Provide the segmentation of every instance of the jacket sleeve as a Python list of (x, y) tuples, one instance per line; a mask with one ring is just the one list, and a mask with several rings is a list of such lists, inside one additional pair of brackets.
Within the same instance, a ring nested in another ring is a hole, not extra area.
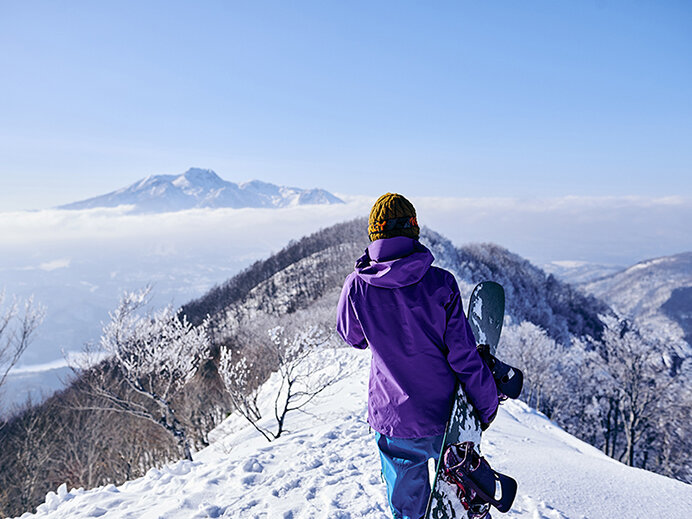
[(496, 412), (499, 404), (496, 384), (489, 368), (482, 359), (476, 348), (476, 342), (467, 319), (464, 314), (459, 291), (456, 281), (452, 277), (451, 284), (452, 292), (451, 299), (446, 307), (446, 319), (445, 342), (448, 349), (448, 362), (457, 375), (471, 403), (479, 413), (481, 421), (485, 423), (492, 421), (493, 416)]
[(350, 290), (353, 284), (353, 274), (346, 278), (337, 307), (337, 319), (336, 330), (345, 342), (354, 347), (360, 349), (368, 348), (368, 344), (361, 326), (354, 309), (352, 301), (350, 297)]

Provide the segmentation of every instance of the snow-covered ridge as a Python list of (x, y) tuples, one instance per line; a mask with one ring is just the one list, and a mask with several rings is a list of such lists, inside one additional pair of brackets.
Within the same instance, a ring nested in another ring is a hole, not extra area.
[(625, 272), (630, 273), (640, 270), (644, 270), (657, 265), (670, 264), (674, 262), (672, 258), (664, 257), (645, 261), (638, 263), (630, 267)]
[[(383, 519), (389, 517), (374, 439), (365, 422), (369, 352), (346, 349), (320, 351), (336, 364), (344, 361), (353, 368), (353, 374), (329, 389), (302, 414), (289, 415), (286, 434), (272, 443), (267, 442), (238, 416), (232, 415), (211, 434), (212, 445), (195, 454), (195, 462), (182, 461), (157, 469), (152, 469), (143, 477), (118, 486), (111, 485), (91, 490), (69, 490), (63, 485), (49, 494), (35, 514), (23, 514), (23, 519), (35, 517), (50, 519), (100, 517), (108, 519), (154, 517), (189, 519), (217, 517), (306, 519), (310, 518)], [(692, 507), (692, 486), (614, 461), (596, 449), (566, 433), (545, 417), (520, 402), (504, 403), (496, 420), (484, 436), (482, 448), (493, 468), (517, 478), (519, 491), (512, 510), (505, 515), (494, 512), (494, 518), (637, 518), (664, 517), (668, 519), (687, 518)], [(263, 401), (271, 405), (269, 396), (277, 389), (278, 379), (273, 376), (263, 387)]]
[(273, 208), (311, 204), (329, 204), (344, 203), (339, 198), (322, 189), (304, 189), (293, 187), (280, 186), (255, 180), (239, 184), (224, 180), (210, 169), (191, 168), (181, 175), (152, 175), (130, 185), (107, 194), (61, 206), (58, 209), (85, 209), (131, 205), (136, 212), (167, 212), (195, 208), (259, 208), (264, 207)]
[(656, 258), (640, 262), (622, 271), (584, 285), (584, 290), (604, 300), (622, 315), (634, 320), (643, 331), (652, 337), (658, 337), (675, 351), (678, 356), (684, 357), (692, 355), (692, 346), (687, 341), (692, 335), (691, 323), (684, 317), (692, 302), (692, 293), (689, 289), (692, 285), (692, 251), (671, 256)]

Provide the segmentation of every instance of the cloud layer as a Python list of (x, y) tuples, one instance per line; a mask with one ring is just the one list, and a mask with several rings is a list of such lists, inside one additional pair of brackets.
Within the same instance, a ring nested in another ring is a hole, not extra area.
[[(86, 342), (98, 339), (102, 325), (124, 289), (137, 289), (153, 283), (155, 305), (182, 304), (206, 292), (212, 285), (223, 282), (244, 267), (281, 249), (291, 240), (348, 219), (367, 215), (375, 197), (343, 197), (347, 204), (330, 206), (303, 206), (278, 209), (201, 209), (162, 214), (133, 214), (126, 208), (68, 211), (0, 212), (0, 289), (24, 299), (32, 295), (47, 309), (47, 317), (30, 349), (22, 360), (28, 365), (61, 358), (61, 349), (76, 351)], [(555, 261), (588, 261), (601, 264), (627, 266), (644, 259), (692, 250), (692, 200), (685, 198), (586, 198), (570, 197), (546, 199), (488, 198), (411, 198), (418, 211), (419, 221), (451, 239), (457, 246), (470, 242), (495, 242), (539, 264)]]
[[(235, 260), (240, 256), (263, 255), (280, 248), (291, 240), (343, 220), (367, 215), (374, 199), (370, 197), (350, 197), (342, 195), (348, 204), (331, 206), (304, 206), (279, 209), (203, 209), (150, 215), (132, 214), (128, 207), (79, 211), (50, 210), (0, 213), (0, 239), (6, 252), (0, 267), (55, 269), (68, 267), (75, 255), (90, 254), (165, 256), (199, 254), (205, 251), (227, 254)], [(417, 208), (420, 222), (445, 235), (457, 244), (490, 240), (537, 261), (574, 260), (628, 264), (653, 256), (670, 254), (692, 249), (692, 199), (683, 197), (648, 198), (644, 197), (568, 197), (541, 199), (498, 198), (411, 198)]]
[(497, 198), (475, 199), (429, 198), (418, 201), (419, 220), (445, 235), (458, 245), (467, 242), (495, 242), (538, 263), (560, 260), (579, 260), (599, 263), (628, 265), (647, 258), (672, 254), (692, 249), (692, 198), (678, 197), (653, 198), (643, 197), (563, 197), (542, 199)]

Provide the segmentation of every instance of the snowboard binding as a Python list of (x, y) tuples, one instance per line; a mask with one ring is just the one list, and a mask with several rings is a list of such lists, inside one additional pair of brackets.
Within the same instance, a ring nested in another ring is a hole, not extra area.
[(495, 506), (502, 513), (509, 511), (516, 495), (517, 489), (517, 482), (512, 478), (494, 471), (485, 459), (476, 452), (473, 442), (468, 441), (461, 443), (455, 443), (446, 448), (442, 456), (442, 474), (445, 480), (456, 486), (457, 495), (466, 510), (469, 519), (490, 519), (489, 511), (490, 505)]
[(477, 349), (483, 359), (490, 369), (497, 385), (498, 395), (501, 401), (508, 398), (515, 399), (520, 395), (523, 385), (523, 375), (522, 371), (509, 365), (504, 363), (491, 354), (489, 345), (485, 344), (478, 344)]

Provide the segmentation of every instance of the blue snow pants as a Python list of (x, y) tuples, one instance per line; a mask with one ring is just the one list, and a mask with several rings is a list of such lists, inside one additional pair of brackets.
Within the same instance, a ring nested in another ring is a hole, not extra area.
[(392, 438), (376, 432), (376, 439), (381, 458), (382, 472), (387, 485), (389, 503), (394, 519), (420, 519), (424, 516), (430, 492), (430, 487), (427, 463), (430, 458), (438, 460), (443, 441), (444, 435), (412, 439)]

